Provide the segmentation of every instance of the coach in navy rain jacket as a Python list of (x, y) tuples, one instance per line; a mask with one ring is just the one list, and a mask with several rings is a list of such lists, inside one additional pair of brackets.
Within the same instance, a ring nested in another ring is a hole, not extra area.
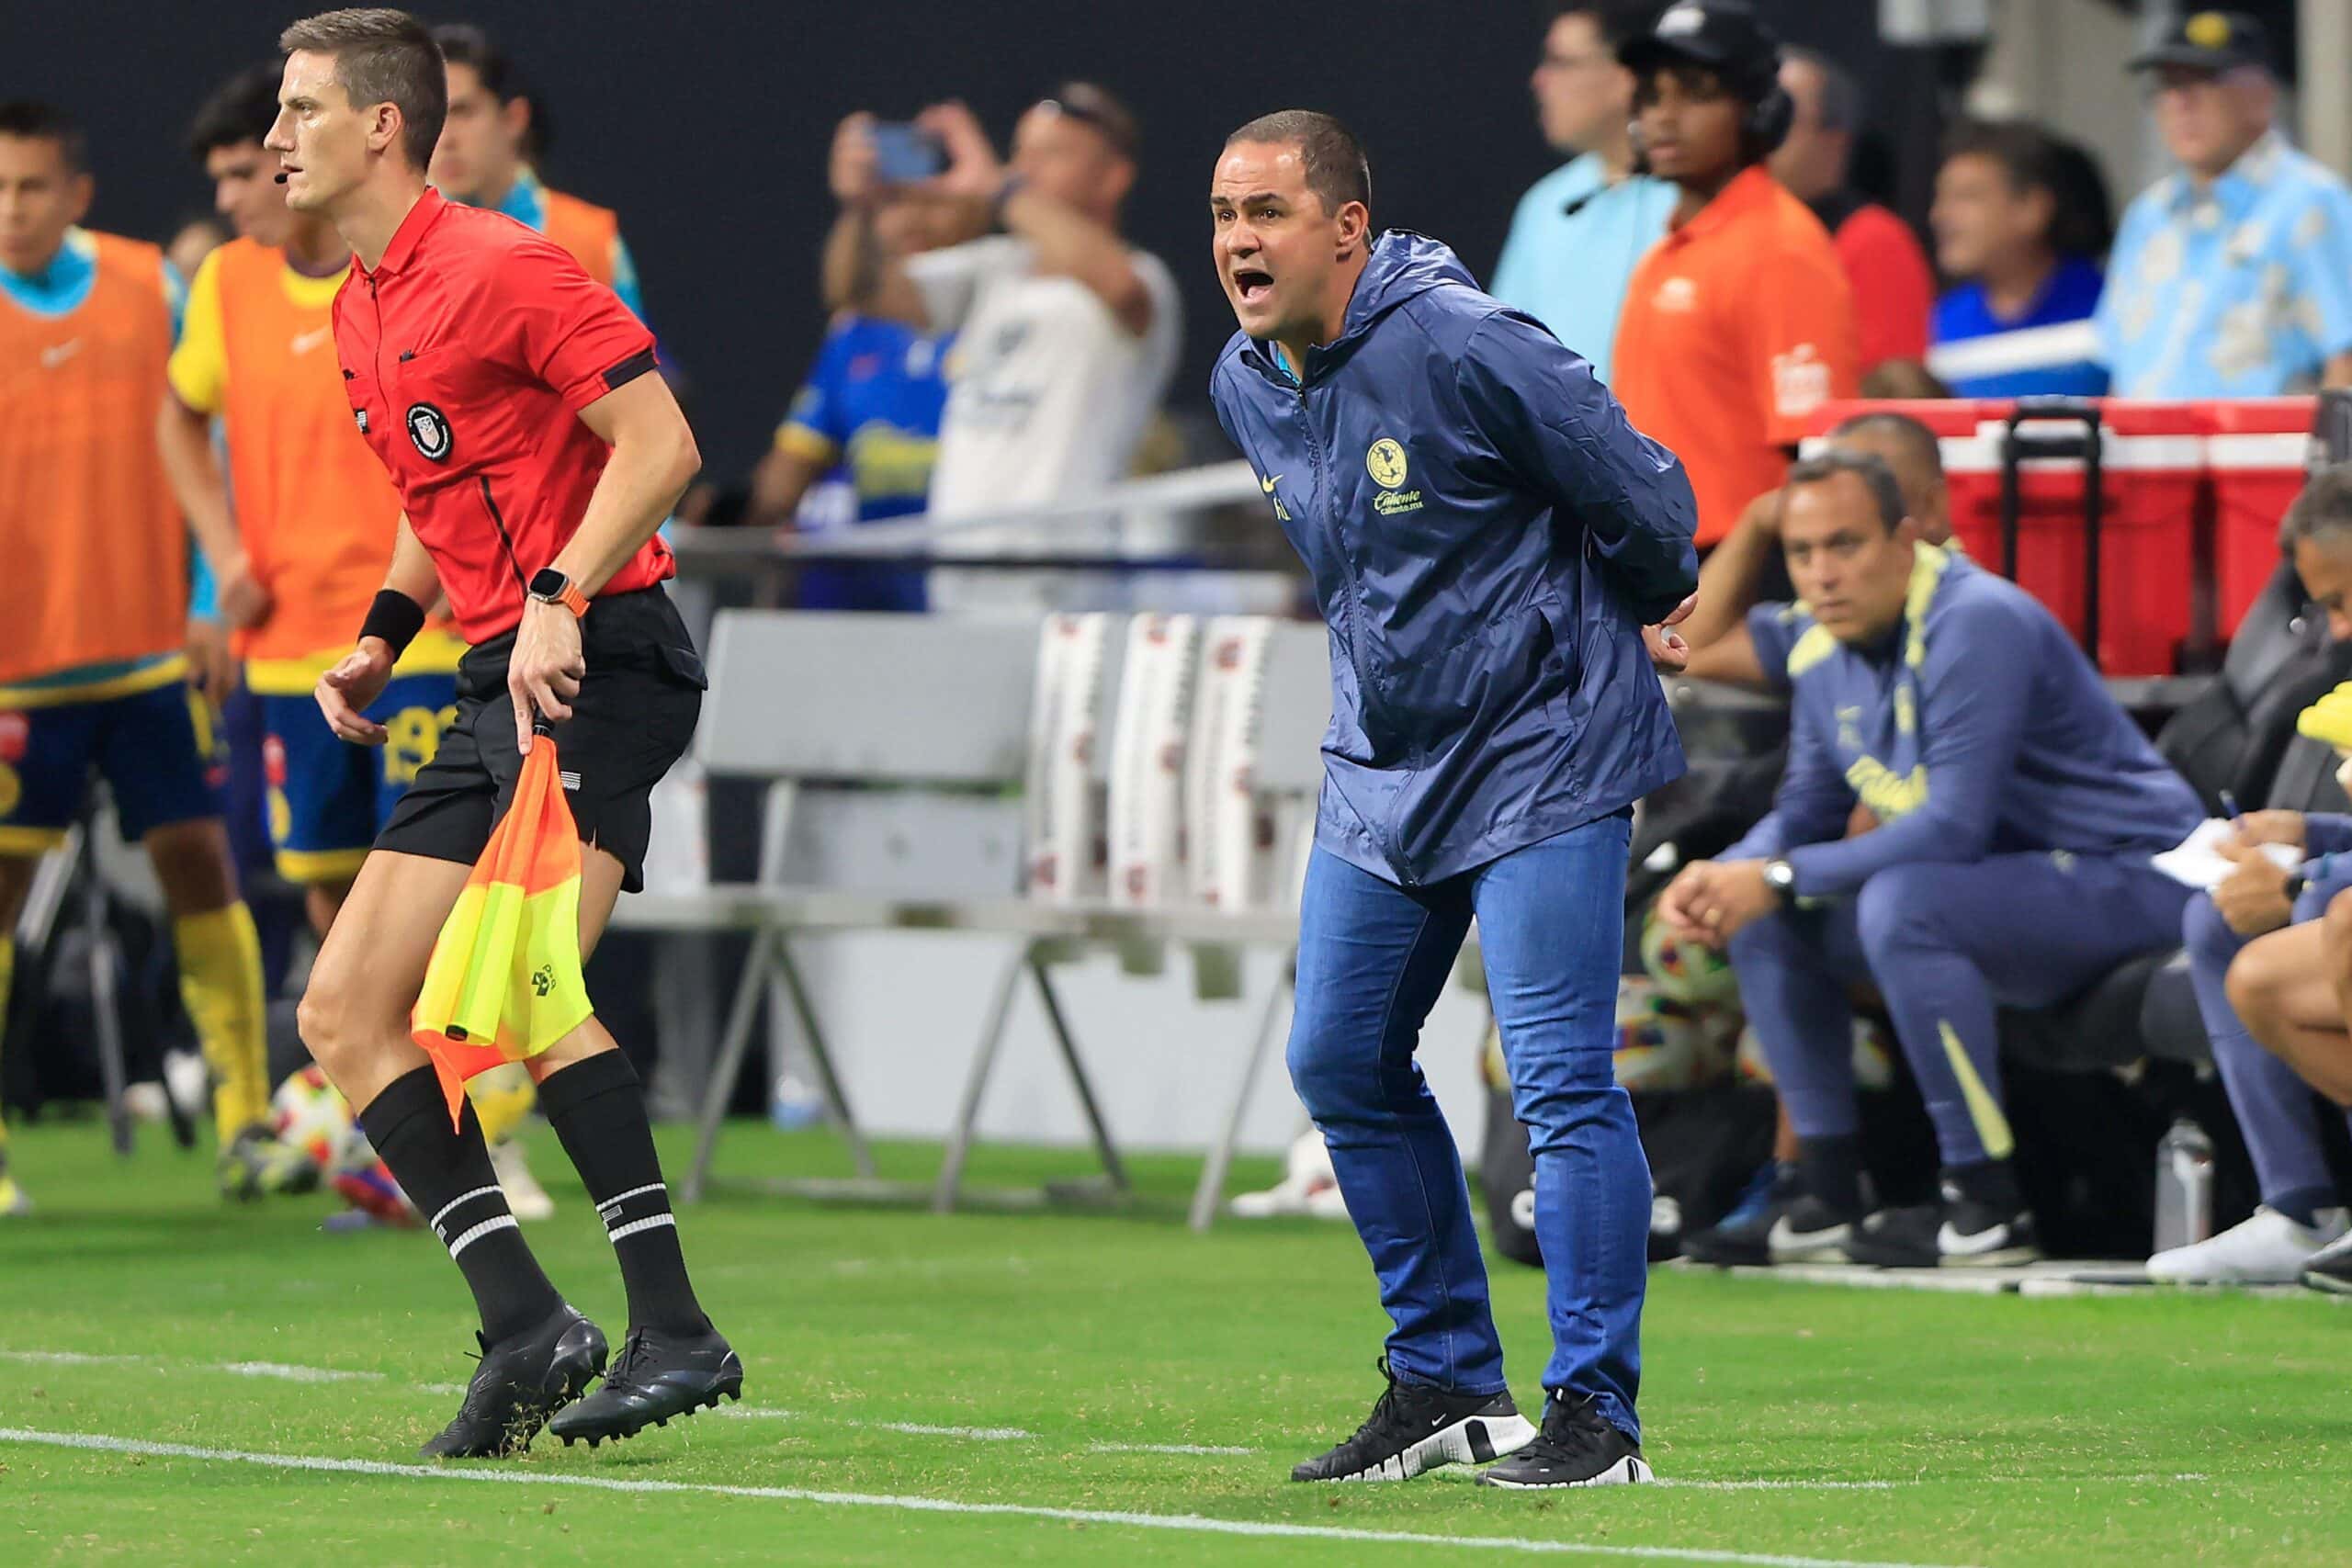
[(1678, 458), (1634, 430), (1587, 365), (1532, 320), (1482, 293), (1448, 247), (1420, 234), (1391, 230), (1374, 242), (1338, 339), (1307, 354), (1302, 380), (1272, 350), (1238, 332), (1216, 363), (1211, 392), (1222, 426), (1250, 460), (1288, 537), (1306, 563), (1330, 631), (1333, 697), (1317, 842), (1359, 867), (1405, 886), (1438, 881), (1629, 805), (1684, 771), (1679, 738), (1641, 637), (1696, 586), (1695, 502)]
[[(1549, 1486), (1646, 1480), (1636, 1409), (1650, 1183), (1629, 1100), (1613, 1080), (1614, 1010), (1633, 802), (1680, 774), (1684, 761), (1644, 630), (1671, 616), (1696, 585), (1695, 502), (1677, 458), (1635, 432), (1586, 364), (1535, 322), (1481, 292), (1447, 247), (1420, 235), (1370, 228), (1370, 172), (1353, 138), (1329, 116), (1284, 110), (1237, 130), (1220, 155), (1210, 199), (1220, 281), (1243, 329), (1218, 359), (1211, 391), (1223, 426), (1254, 466), (1273, 513), (1307, 565), (1329, 634), (1334, 706), (1316, 841), (1302, 886), (1295, 1010), (1286, 1064), (1326, 1145), (1394, 1326), (1381, 1365), (1392, 1383), (1358, 1432), (1294, 1470), (1295, 1479), (1408, 1478), (1436, 1463), (1507, 1455), (1480, 1477), (1495, 1485)], [(1414, 1060), (1420, 1029), (1475, 917), (1518, 1118), (1528, 1126), (1553, 1342), (1541, 1432), (1511, 1403), (1457, 1146)]]

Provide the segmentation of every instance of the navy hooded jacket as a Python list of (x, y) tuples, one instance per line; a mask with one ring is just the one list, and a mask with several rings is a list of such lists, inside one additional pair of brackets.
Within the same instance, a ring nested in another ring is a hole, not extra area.
[(1294, 379), (1272, 347), (1237, 333), (1218, 358), (1210, 389), (1221, 423), (1254, 468), (1283, 529), (1307, 566), (1330, 636), (1333, 706), (1317, 832), (1319, 846), (1374, 875), (1408, 886), (1444, 879), (1626, 807), (1684, 771), (1679, 739), (1640, 635), (1695, 588), (1695, 501), (1677, 457), (1635, 431), (1586, 364), (1533, 321), (1482, 293), (1447, 246), (1415, 233), (1391, 230), (1374, 242), (1336, 341), (1309, 351), (1302, 379)]

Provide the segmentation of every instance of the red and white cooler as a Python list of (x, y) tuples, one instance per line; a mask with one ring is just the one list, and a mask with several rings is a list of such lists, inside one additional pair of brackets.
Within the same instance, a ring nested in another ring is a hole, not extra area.
[(2231, 637), (2279, 564), (2278, 532), (2280, 520), (2305, 483), (2318, 399), (2302, 396), (2218, 401), (2204, 404), (2208, 430), (2207, 460), (2214, 505), (2218, 629), (2223, 637)]
[[(2098, 665), (2109, 675), (2170, 674), (2196, 623), (2193, 579), (2205, 460), (2204, 404), (2108, 400), (2072, 405), (2098, 411), (2101, 479)], [(1857, 413), (1899, 412), (1919, 420), (1939, 435), (1954, 541), (1975, 563), (1996, 572), (2005, 569), (2004, 466), (2013, 400), (1955, 400), (1929, 401), (1849, 401), (1824, 406), (1815, 427), (1824, 433)], [(2079, 450), (2074, 456), (2023, 456), (2018, 462), (2015, 579), (2056, 615), (2079, 642), (2089, 627), (2086, 464)], [(2021, 421), (2020, 438), (2074, 436), (2078, 448), (2086, 427), (2079, 412)]]

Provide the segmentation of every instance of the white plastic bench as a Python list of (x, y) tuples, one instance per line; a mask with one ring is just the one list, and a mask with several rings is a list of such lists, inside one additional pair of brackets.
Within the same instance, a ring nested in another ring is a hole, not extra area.
[[(1018, 891), (1018, 854), (1010, 856), (1000, 886), (985, 875), (937, 893), (787, 882), (787, 847), (809, 787), (851, 783), (933, 795), (950, 808), (1017, 790), (1023, 782), (1039, 635), (1035, 622), (806, 612), (722, 611), (708, 649), (711, 689), (696, 740), (696, 757), (711, 775), (761, 780), (767, 787), (758, 882), (624, 899), (616, 922), (630, 929), (751, 931), (754, 943), (729, 1013), (701, 1112), (697, 1151), (682, 1190), (690, 1201), (707, 1190), (718, 1140), (746, 1059), (763, 989), (791, 1010), (808, 1043), (830, 1117), (848, 1145), (857, 1176), (850, 1181), (782, 1183), (791, 1190), (835, 1196), (904, 1195), (904, 1186), (880, 1182), (794, 953), (794, 938), (818, 932), (949, 929), (1016, 940), (988, 1001), (932, 1200), (942, 1212), (957, 1204), (980, 1107), (1023, 975), (1036, 987), (1052, 1038), (1103, 1167), (1100, 1179), (1050, 1190), (1056, 1197), (1124, 1199), (1127, 1177), (1049, 973), (1050, 960), (1080, 946), (1125, 949), (1158, 943), (1273, 948), (1284, 954), (1281, 979), (1261, 1008), (1226, 1125), (1205, 1165), (1191, 1216), (1197, 1229), (1212, 1219), (1250, 1093), (1288, 998), (1297, 926), (1295, 907), (1233, 912), (1187, 905), (1151, 909), (1036, 902)], [(1329, 712), (1327, 636), (1318, 625), (1277, 626), (1263, 692), (1262, 784), (1309, 810), (1322, 773), (1318, 743)], [(1103, 682), (1106, 705), (1118, 688), (1115, 669)]]

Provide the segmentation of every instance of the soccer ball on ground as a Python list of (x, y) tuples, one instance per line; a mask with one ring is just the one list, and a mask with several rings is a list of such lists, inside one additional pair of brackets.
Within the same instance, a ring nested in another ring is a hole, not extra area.
[(304, 1153), (324, 1176), (338, 1173), (352, 1157), (358, 1141), (355, 1118), (344, 1098), (318, 1066), (311, 1065), (288, 1077), (272, 1098), (272, 1130), (280, 1141)]

